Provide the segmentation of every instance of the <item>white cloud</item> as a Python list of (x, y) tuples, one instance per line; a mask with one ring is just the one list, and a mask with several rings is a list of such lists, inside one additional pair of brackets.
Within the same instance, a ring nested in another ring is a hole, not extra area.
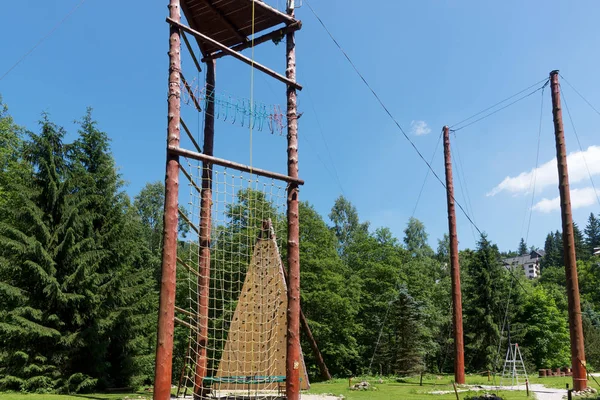
[[(558, 186), (558, 177), (556, 157), (537, 168), (527, 172), (523, 172), (514, 177), (507, 177), (499, 184), (490, 191), (486, 196), (493, 196), (501, 192), (506, 191), (515, 195), (528, 193), (531, 189), (532, 178), (535, 173), (536, 187), (536, 192), (540, 191), (549, 186)], [(587, 150), (574, 152), (568, 155), (567, 159), (570, 183), (574, 183), (589, 179), (586, 163), (592, 176), (600, 174), (600, 146), (590, 146)]]
[(414, 120), (412, 121), (411, 122), (411, 133), (417, 136), (425, 135), (430, 134), (431, 130), (425, 121), (418, 120)]
[[(594, 189), (590, 186), (585, 188), (571, 190), (571, 208), (574, 209), (580, 208), (596, 204), (597, 200), (596, 194), (600, 196), (600, 191), (594, 194)], [(533, 210), (545, 213), (549, 213), (555, 211), (560, 210), (560, 197), (556, 197), (551, 199), (544, 198), (538, 202), (533, 206)]]

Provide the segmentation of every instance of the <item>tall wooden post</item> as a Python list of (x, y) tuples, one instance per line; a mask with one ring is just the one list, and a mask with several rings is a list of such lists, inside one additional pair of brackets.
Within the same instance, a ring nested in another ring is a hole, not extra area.
[(568, 303), (572, 370), (573, 374), (573, 387), (575, 391), (581, 391), (587, 387), (583, 330), (582, 323), (575, 248), (568, 173), (566, 146), (563, 127), (560, 94), (559, 75), (557, 70), (550, 72), (550, 77), (552, 100), (552, 107), (556, 144), (562, 226), (563, 230), (562, 235), (563, 239), (564, 257)]
[[(178, 220), (179, 156), (167, 151), (165, 186), (164, 223), (161, 277), (155, 370), (154, 391), (153, 396), (154, 400), (166, 400), (170, 398), (171, 388), (175, 298)], [(180, 50), (181, 46), (179, 29), (171, 24), (170, 28), (169, 51), (168, 123), (167, 140), (167, 146), (179, 146), (180, 140), (180, 81), (181, 61)], [(170, 0), (169, 7), (170, 19), (180, 22), (180, 0)]]
[[(300, 351), (300, 276), (299, 243), (299, 213), (298, 186), (295, 182), (288, 185), (287, 200), (288, 238), (287, 244), (289, 277), (288, 286), (287, 333), (286, 368), (286, 394), (287, 400), (300, 400), (300, 365), (302, 361)], [(287, 85), (287, 132), (288, 176), (298, 179), (298, 131), (296, 90), (293, 86)], [(296, 82), (295, 37), (294, 32), (286, 34), (286, 57), (287, 61), (286, 76), (291, 81)], [(288, 0), (287, 7), (287, 14), (294, 17), (294, 0)]]
[[(198, 290), (198, 307), (196, 363), (194, 391), (197, 398), (204, 398), (203, 380), (207, 375), (207, 356), (210, 286), (210, 268), (211, 256), (210, 252), (211, 232), (212, 190), (213, 168), (211, 163), (203, 162), (201, 193), (200, 227), (199, 238), (199, 275), (197, 280)], [(204, 134), (203, 153), (210, 156), (214, 155), (214, 124), (215, 106), (214, 101), (215, 79), (215, 59), (207, 59), (206, 64), (206, 94), (208, 101), (206, 102)]]
[(462, 302), (458, 245), (456, 222), (455, 205), (453, 185), (451, 153), (450, 149), (449, 126), (444, 126), (443, 131), (447, 200), (449, 232), (450, 246), (450, 257), (452, 288), (453, 316), (454, 340), (454, 363), (455, 383), (460, 384), (465, 384), (464, 361), (464, 349), (463, 332), (462, 309)]

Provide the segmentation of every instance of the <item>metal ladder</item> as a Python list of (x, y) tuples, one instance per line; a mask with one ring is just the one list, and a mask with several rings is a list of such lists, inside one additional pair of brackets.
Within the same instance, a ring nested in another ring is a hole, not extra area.
[(511, 386), (519, 386), (519, 379), (524, 377), (523, 384), (528, 378), (526, 370), (522, 357), (518, 343), (513, 344), (509, 343), (503, 368), (503, 370), (500, 384), (502, 387), (504, 380), (510, 378)]

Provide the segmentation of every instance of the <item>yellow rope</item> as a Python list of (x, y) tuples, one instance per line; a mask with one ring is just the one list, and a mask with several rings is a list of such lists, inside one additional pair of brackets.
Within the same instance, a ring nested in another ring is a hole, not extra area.
[(254, 116), (253, 117), (254, 100), (253, 102), (254, 96), (254, 47), (255, 25), (255, 4), (254, 0), (252, 0), (252, 17), (251, 32), (252, 36), (251, 41), (251, 65), (250, 88), (250, 117), (249, 121), (250, 139), (249, 147), (250, 149), (250, 158), (249, 163), (250, 169), (252, 172), (252, 155), (253, 151), (252, 146), (253, 137), (252, 139)]

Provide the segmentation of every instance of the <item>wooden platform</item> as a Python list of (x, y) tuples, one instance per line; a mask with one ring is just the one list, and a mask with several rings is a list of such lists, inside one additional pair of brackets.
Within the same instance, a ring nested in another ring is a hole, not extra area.
[[(230, 48), (246, 44), (250, 47), (248, 43), (252, 32), (252, 10), (254, 2), (254, 30), (255, 34), (274, 28), (278, 28), (297, 23), (296, 20), (259, 0), (181, 0), (181, 7), (189, 26), (195, 30)], [(204, 56), (217, 52), (218, 48), (211, 44), (198, 41)]]

